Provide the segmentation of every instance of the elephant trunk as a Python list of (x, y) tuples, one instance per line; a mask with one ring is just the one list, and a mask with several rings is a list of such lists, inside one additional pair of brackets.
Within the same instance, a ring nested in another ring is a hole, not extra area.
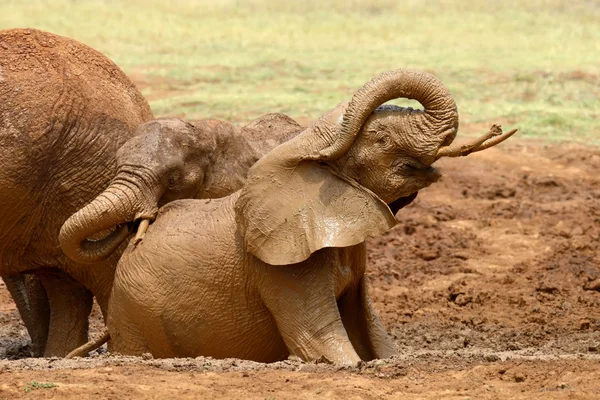
[[(88, 204), (70, 217), (63, 225), (59, 234), (59, 241), (62, 249), (67, 256), (80, 263), (92, 263), (101, 261), (109, 257), (129, 235), (129, 230), (126, 224), (141, 218), (152, 218), (156, 215), (158, 199), (161, 194), (148, 194), (146, 189), (138, 188), (140, 179), (144, 187), (161, 187), (157, 184), (149, 184), (148, 180), (154, 178), (150, 177), (141, 178), (140, 173), (132, 169), (128, 171), (126, 167), (121, 169), (109, 187)], [(115, 228), (109, 235), (97, 240), (93, 240), (88, 238), (103, 231)]]
[(327, 142), (321, 147), (320, 158), (333, 160), (339, 157), (347, 151), (370, 114), (379, 106), (390, 100), (397, 98), (404, 98), (416, 100), (422, 104), (425, 112), (413, 112), (412, 126), (415, 132), (421, 131), (430, 132), (440, 139), (440, 143), (449, 137), (453, 141), (458, 129), (458, 111), (454, 100), (449, 92), (439, 80), (432, 75), (424, 71), (412, 69), (400, 69), (383, 73), (374, 78), (355, 93), (345, 110), (339, 132), (334, 136), (324, 137)]

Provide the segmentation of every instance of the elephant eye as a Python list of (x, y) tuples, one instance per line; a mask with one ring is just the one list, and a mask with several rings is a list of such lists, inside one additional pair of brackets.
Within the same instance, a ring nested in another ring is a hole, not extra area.
[(415, 171), (424, 169), (424, 167), (418, 163), (412, 160), (408, 160), (403, 163), (404, 168), (407, 170)]
[(389, 147), (392, 143), (392, 141), (389, 135), (383, 132), (378, 132), (377, 144), (378, 144), (384, 147)]

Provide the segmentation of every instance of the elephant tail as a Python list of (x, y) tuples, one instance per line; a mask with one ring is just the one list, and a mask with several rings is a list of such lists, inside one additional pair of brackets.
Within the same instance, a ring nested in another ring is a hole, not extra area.
[(91, 340), (67, 354), (65, 358), (67, 359), (71, 359), (74, 357), (81, 357), (85, 356), (90, 352), (100, 347), (110, 339), (110, 335), (107, 329), (97, 339)]

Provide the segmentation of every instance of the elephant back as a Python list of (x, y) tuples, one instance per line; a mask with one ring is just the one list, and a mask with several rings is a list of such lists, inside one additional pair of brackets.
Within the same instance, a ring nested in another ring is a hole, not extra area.
[(94, 114), (95, 119), (88, 119), (88, 123), (95, 122), (103, 116), (107, 118), (116, 117), (132, 130), (143, 120), (152, 119), (152, 114), (149, 105), (128, 77), (109, 59), (99, 52), (74, 40), (34, 29), (13, 29), (0, 32), (0, 114), (3, 138), (6, 134), (5, 126), (14, 134), (16, 131), (24, 136), (19, 138), (24, 141), (37, 142), (45, 135), (73, 127), (60, 125), (84, 118), (85, 111)]
[(287, 141), (299, 134), (304, 128), (289, 116), (279, 113), (268, 113), (253, 121), (241, 129), (241, 133), (247, 139), (259, 158), (263, 156), (278, 145)]
[[(28, 226), (36, 224), (35, 230), (42, 230), (46, 233), (28, 232), (39, 241), (44, 241), (48, 235), (55, 236), (66, 217), (91, 200), (106, 186), (114, 174), (116, 150), (132, 135), (139, 124), (153, 118), (150, 107), (134, 84), (114, 63), (101, 53), (74, 40), (34, 29), (12, 29), (0, 32), (0, 210), (4, 236), (9, 235), (11, 223)], [(45, 218), (40, 226), (41, 216), (37, 209), (44, 207)]]

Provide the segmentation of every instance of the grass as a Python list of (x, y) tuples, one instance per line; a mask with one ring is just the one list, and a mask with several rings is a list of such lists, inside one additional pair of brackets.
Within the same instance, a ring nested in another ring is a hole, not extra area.
[(305, 0), (301, 2), (285, 2), (277, 0), (197, 0), (145, 1), (87, 0), (4, 0), (0, 5), (0, 28), (35, 27), (75, 38), (103, 52), (130, 74), (148, 98), (157, 116), (171, 115), (193, 119), (213, 117), (242, 123), (268, 112), (283, 112), (295, 117), (315, 118), (349, 96), (378, 72), (403, 67), (424, 68), (442, 79), (456, 98), (465, 133), (484, 132), (493, 122), (501, 122), (505, 128), (519, 127), (522, 136), (600, 144), (600, 4), (589, 0), (507, 0), (502, 2), (456, 0), (406, 1), (378, 0)]
[(47, 383), (34, 381), (31, 381), (25, 385), (24, 390), (25, 392), (29, 392), (40, 389), (43, 389), (54, 388), (58, 386), (56, 384), (51, 382)]

